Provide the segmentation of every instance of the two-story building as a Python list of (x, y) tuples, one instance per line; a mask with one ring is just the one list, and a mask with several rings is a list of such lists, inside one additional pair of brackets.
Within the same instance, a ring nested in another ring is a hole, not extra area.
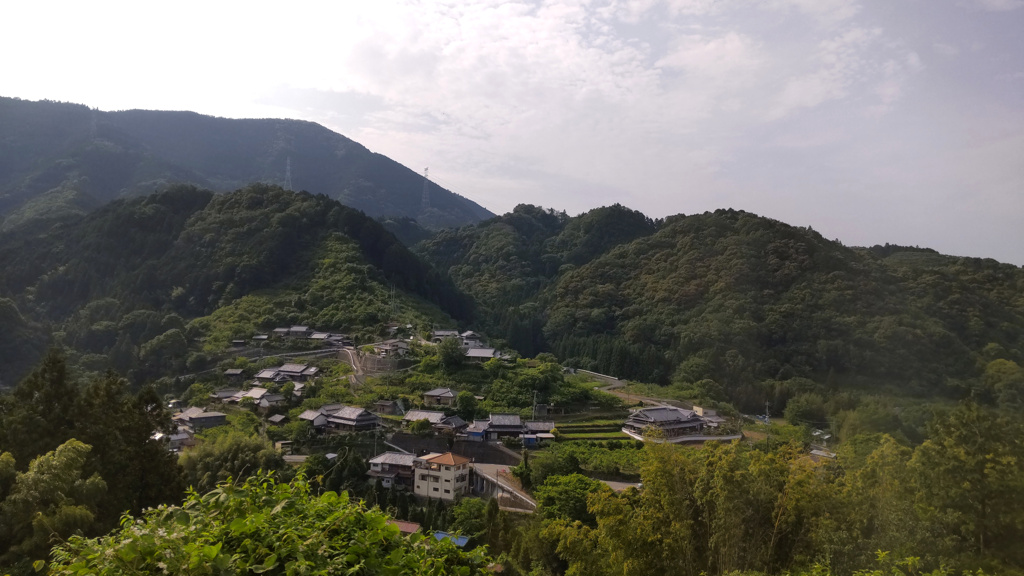
[(434, 498), (451, 501), (459, 496), (468, 494), (470, 487), (470, 459), (449, 452), (444, 454), (432, 453), (417, 457), (413, 460), (414, 484), (414, 494), (421, 497)]
[(414, 486), (414, 465), (415, 455), (410, 453), (392, 452), (385, 452), (369, 460), (370, 469), (367, 473), (372, 482), (379, 479), (383, 488), (404, 488), (412, 490)]

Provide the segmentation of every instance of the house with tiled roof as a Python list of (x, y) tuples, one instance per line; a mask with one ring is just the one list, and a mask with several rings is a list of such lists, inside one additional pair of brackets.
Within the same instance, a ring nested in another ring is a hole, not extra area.
[(172, 421), (191, 432), (196, 433), (211, 428), (227, 424), (226, 418), (226, 414), (218, 412), (208, 412), (204, 409), (199, 407), (191, 407), (183, 411), (172, 416)]
[(454, 405), (458, 393), (449, 388), (436, 388), (423, 393), (423, 402), (425, 406), (450, 406)]
[(623, 432), (632, 437), (640, 440), (656, 431), (658, 435), (669, 441), (681, 437), (701, 434), (706, 424), (705, 420), (694, 411), (670, 406), (657, 406), (637, 410), (630, 414), (622, 429)]
[(416, 457), (412, 453), (394, 452), (385, 452), (369, 460), (370, 469), (367, 473), (372, 483), (379, 480), (384, 488), (392, 487), (413, 489), (413, 464)]
[(336, 411), (327, 414), (327, 419), (328, 425), (332, 428), (343, 431), (363, 431), (376, 429), (379, 423), (379, 417), (376, 415), (360, 407), (344, 406)]
[(417, 496), (425, 498), (434, 498), (451, 501), (469, 492), (470, 484), (469, 479), (471, 463), (468, 458), (448, 452), (443, 454), (435, 453), (430, 453), (415, 458), (413, 462), (414, 482), (414, 492)]
[(306, 410), (299, 415), (299, 420), (310, 422), (315, 429), (324, 428), (327, 424), (327, 416), (319, 411), (317, 410)]

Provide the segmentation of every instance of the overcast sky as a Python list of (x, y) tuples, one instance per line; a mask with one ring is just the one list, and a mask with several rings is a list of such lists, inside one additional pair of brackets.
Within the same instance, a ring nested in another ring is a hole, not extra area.
[(193, 111), (227, 117), (288, 117), (316, 121), (418, 171), (429, 166), (432, 180), (499, 213), (525, 202), (575, 213), (617, 202), (657, 217), (732, 207), (813, 228), (848, 245), (891, 243), (928, 246), (950, 254), (989, 257), (1024, 266), (1024, 0), (574, 0), (523, 2), (478, 1), (188, 2), (54, 2), (23, 0), (4, 3), (0, 34), (0, 95), (77, 102), (105, 110), (138, 108)]

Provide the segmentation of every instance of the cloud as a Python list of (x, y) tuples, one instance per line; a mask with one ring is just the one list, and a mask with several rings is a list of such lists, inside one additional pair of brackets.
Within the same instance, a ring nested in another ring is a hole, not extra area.
[(1024, 0), (960, 0), (960, 4), (968, 7), (995, 12), (1003, 12), (1015, 10), (1024, 7)]
[(847, 95), (849, 88), (856, 82), (864, 78), (872, 64), (864, 55), (865, 50), (881, 36), (881, 29), (853, 28), (835, 37), (820, 43), (811, 59), (817, 63), (817, 69), (811, 72), (797, 75), (788, 80), (768, 114), (769, 118), (775, 120), (786, 116), (801, 108), (811, 108), (828, 101), (840, 99)]
[(960, 50), (957, 46), (949, 44), (938, 42), (932, 43), (932, 49), (937, 53), (946, 56), (955, 56), (959, 54)]

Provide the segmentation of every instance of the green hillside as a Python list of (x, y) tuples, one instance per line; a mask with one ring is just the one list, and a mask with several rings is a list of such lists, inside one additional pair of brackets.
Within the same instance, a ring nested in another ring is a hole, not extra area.
[(164, 189), (176, 183), (188, 183), (219, 192), (235, 190), (255, 181), (285, 185), (290, 162), (292, 188), (327, 195), (373, 216), (411, 217), (428, 227), (456, 226), (480, 221), (493, 215), (472, 201), (432, 185), (428, 205), (422, 204), (423, 176), (315, 123), (290, 120), (241, 120), (209, 117), (190, 112), (125, 111), (103, 112), (75, 104), (0, 98), (0, 206), (0, 217), (7, 216), (4, 229), (26, 222), (31, 214), (49, 221), (65, 221), (87, 206)]
[(534, 351), (549, 350), (571, 364), (640, 381), (704, 385), (708, 394), (737, 402), (742, 409), (755, 410), (774, 398), (779, 383), (802, 377), (835, 387), (844, 384), (916, 394), (944, 391), (957, 393), (980, 375), (986, 363), (997, 358), (1020, 362), (1024, 329), (1024, 270), (990, 260), (947, 257), (930, 251), (889, 246), (870, 249), (848, 248), (813, 231), (730, 209), (651, 222), (621, 207), (599, 209), (575, 218), (521, 205), (512, 213), (470, 228), (443, 232), (419, 247), (428, 259), (449, 272), (458, 286), (477, 299), (490, 328), (513, 344), (528, 343)]
[[(450, 321), (450, 317), (463, 318), (471, 313), (471, 303), (445, 278), (423, 264), (376, 220), (324, 196), (290, 192), (272, 186), (256, 185), (220, 195), (184, 185), (145, 197), (115, 201), (76, 221), (39, 234), (24, 230), (0, 234), (0, 263), (6, 271), (0, 281), (0, 295), (11, 300), (10, 315), (53, 326), (59, 341), (85, 354), (99, 355), (93, 365), (103, 368), (103, 358), (122, 371), (141, 365), (154, 375), (183, 359), (188, 339), (208, 339), (206, 348), (286, 323), (309, 323), (321, 329), (369, 335), (380, 333), (389, 321)], [(0, 352), (13, 351), (1, 361), (18, 366), (19, 374), (39, 357), (12, 353), (26, 347), (36, 351), (41, 346), (24, 344), (19, 348), (8, 344)], [(395, 287), (400, 309), (397, 318), (390, 300), (391, 287)]]

